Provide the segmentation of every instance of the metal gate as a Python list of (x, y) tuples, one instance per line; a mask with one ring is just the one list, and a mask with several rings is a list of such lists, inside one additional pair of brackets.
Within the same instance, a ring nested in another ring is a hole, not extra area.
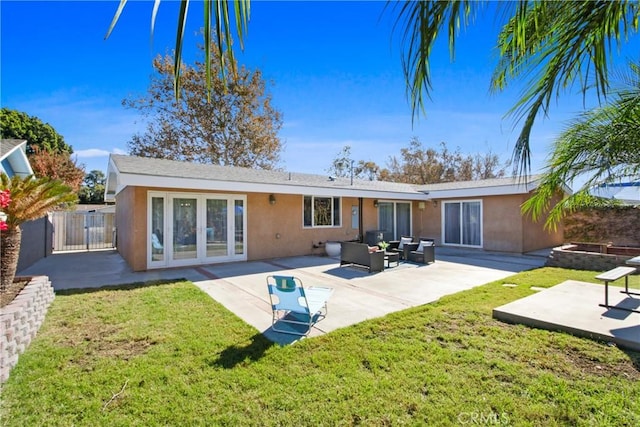
[(115, 233), (115, 213), (87, 212), (54, 212), (52, 215), (52, 221), (54, 229), (53, 242), (53, 251), (94, 250), (115, 248), (116, 244)]

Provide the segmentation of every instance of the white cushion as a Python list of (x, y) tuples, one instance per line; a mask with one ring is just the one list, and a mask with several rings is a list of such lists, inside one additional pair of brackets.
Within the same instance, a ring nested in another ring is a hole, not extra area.
[(433, 244), (433, 242), (429, 241), (423, 241), (421, 240), (419, 245), (416, 251), (421, 252), (423, 252), (425, 246), (432, 246)]
[(403, 249), (404, 244), (408, 244), (412, 242), (412, 241), (411, 237), (401, 237), (400, 242), (398, 248), (399, 249)]

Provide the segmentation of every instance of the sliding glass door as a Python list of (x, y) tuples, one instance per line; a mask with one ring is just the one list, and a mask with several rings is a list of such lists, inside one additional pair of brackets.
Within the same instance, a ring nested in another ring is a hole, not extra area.
[(444, 202), (443, 226), (444, 244), (478, 247), (482, 247), (482, 206), (481, 201), (463, 201), (461, 202)]
[(148, 268), (202, 264), (246, 259), (246, 220), (244, 208), (246, 201), (245, 196), (225, 195), (170, 193), (150, 192), (149, 197), (148, 235)]
[(390, 240), (399, 240), (401, 236), (406, 236), (411, 235), (411, 204), (408, 202), (386, 202), (380, 201), (378, 204), (378, 224), (379, 230), (384, 230), (385, 239)]

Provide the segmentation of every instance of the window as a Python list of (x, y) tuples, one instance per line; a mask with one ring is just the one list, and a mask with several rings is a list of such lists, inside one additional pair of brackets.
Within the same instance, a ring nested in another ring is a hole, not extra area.
[(466, 201), (464, 202), (444, 202), (444, 243), (456, 245), (482, 247), (482, 207), (480, 201)]
[(341, 216), (340, 197), (335, 197), (304, 196), (303, 201), (303, 227), (339, 227), (341, 224)]

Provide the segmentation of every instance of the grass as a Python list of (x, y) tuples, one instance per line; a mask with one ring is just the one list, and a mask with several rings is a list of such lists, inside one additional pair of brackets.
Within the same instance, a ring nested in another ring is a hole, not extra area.
[[(196, 425), (268, 426), (275, 425), (446, 425), (475, 424), (531, 425), (640, 425), (640, 354), (601, 343), (564, 334), (502, 323), (490, 317), (492, 308), (531, 294), (530, 286), (548, 287), (569, 279), (591, 281), (595, 273), (546, 268), (525, 272), (421, 306), (355, 325), (285, 347), (275, 346), (189, 282), (148, 284), (117, 289), (58, 294), (39, 333), (13, 370), (0, 398), (0, 423), (4, 426), (61, 425), (113, 426)], [(519, 286), (503, 287), (504, 282)]]

